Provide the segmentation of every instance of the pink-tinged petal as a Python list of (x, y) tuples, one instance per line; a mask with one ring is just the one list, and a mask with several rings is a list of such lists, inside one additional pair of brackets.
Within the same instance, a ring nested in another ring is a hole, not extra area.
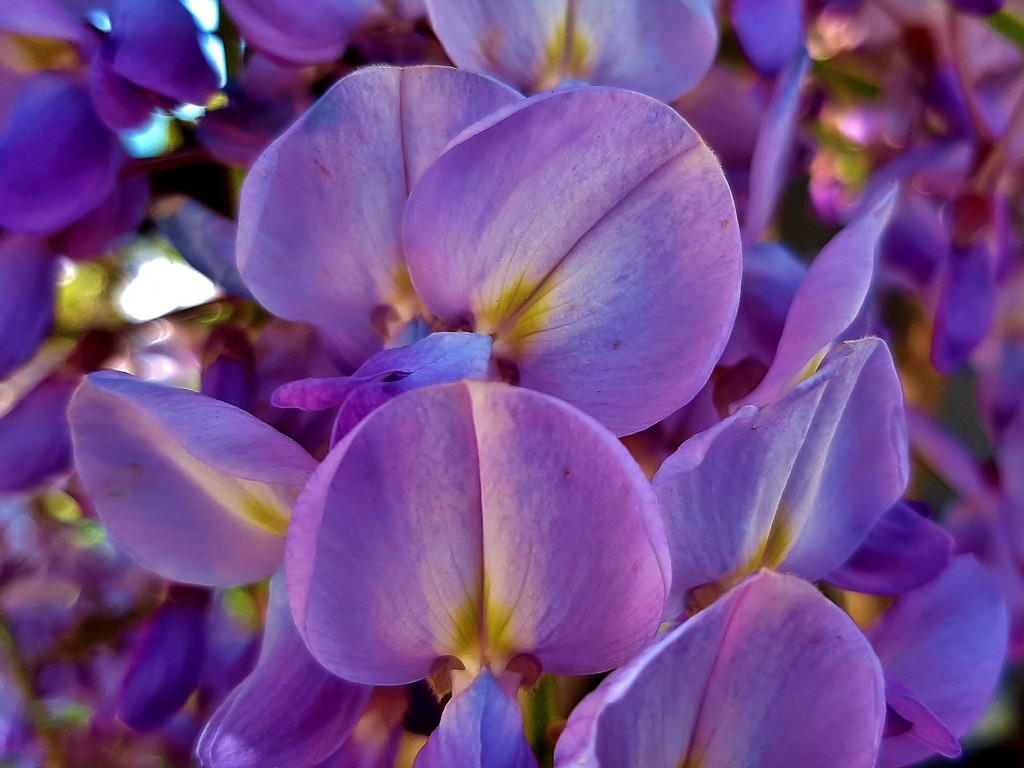
[(593, 420), (552, 398), (494, 385), (466, 384), (471, 394), (482, 490), (484, 560), (489, 602), (488, 617), (499, 623), (488, 627), (493, 641), (536, 655), (545, 670), (557, 674), (579, 675), (609, 669), (625, 662), (650, 641), (658, 624), (671, 578), (662, 516), (650, 484), (619, 442)]
[(565, 79), (637, 90), (664, 101), (671, 101), (695, 85), (711, 66), (717, 49), (718, 35), (712, 4), (706, 0), (645, 0), (633, 3), (609, 3), (598, 0), (561, 0), (555, 3), (531, 0), (491, 3), (481, 0), (429, 0), (426, 4), (432, 25), (450, 57), (459, 67), (491, 73), (521, 90), (536, 91), (554, 87)]
[(171, 243), (191, 266), (228, 292), (244, 298), (250, 298), (251, 294), (239, 274), (235, 259), (235, 242), (237, 226), (234, 221), (209, 209), (197, 201), (179, 196), (173, 196), (159, 201), (153, 208), (152, 214), (155, 223)]
[[(964, 555), (956, 558), (940, 577), (922, 588), (901, 596), (877, 623), (868, 628), (867, 634), (888, 675), (931, 711), (954, 736), (962, 736), (973, 726), (991, 701), (1002, 670), (1007, 647), (1008, 621), (1005, 602), (994, 582), (972, 557)], [(936, 751), (911, 731), (884, 738), (879, 764), (883, 768), (896, 768), (922, 760)]]
[(864, 593), (886, 595), (901, 594), (921, 586), (937, 577), (949, 564), (953, 551), (953, 538), (945, 529), (928, 518), (926, 509), (919, 509), (922, 505), (901, 500), (883, 515), (851, 558), (838, 569), (826, 576), (825, 580), (841, 588)]
[[(378, 410), (338, 444), (316, 470), (297, 504), (288, 539), (286, 566), (290, 596), (297, 626), (314, 656), (332, 672), (360, 683), (388, 685), (407, 683), (427, 676), (435, 660), (460, 644), (472, 641), (476, 626), (474, 610), (482, 566), (482, 546), (479, 513), (479, 470), (468, 394), (442, 387), (412, 392)], [(456, 612), (465, 604), (467, 638), (461, 639)]]
[(735, 578), (760, 567), (777, 568), (815, 581), (831, 572), (852, 556), (882, 515), (900, 498), (909, 474), (901, 387), (887, 346), (876, 338), (846, 344), (819, 372), (780, 399), (761, 410), (748, 406), (709, 430), (690, 439), (663, 464), (653, 482), (666, 517), (673, 567), (672, 611), (680, 610), (689, 591), (706, 584)]
[(891, 190), (882, 200), (834, 237), (812, 262), (805, 279), (793, 299), (774, 358), (768, 372), (756, 389), (732, 406), (755, 405), (761, 406), (770, 402), (794, 382), (816, 356), (836, 342), (857, 317), (868, 295), (875, 268), (875, 251), (894, 199), (895, 190)]
[(174, 587), (169, 597), (143, 631), (142, 637), (122, 683), (118, 705), (118, 713), (121, 720), (134, 730), (151, 730), (163, 726), (180, 710), (199, 683), (207, 648), (207, 611), (209, 600), (209, 591), (183, 587)]
[(303, 65), (327, 62), (340, 57), (347, 45), (351, 35), (378, 7), (376, 0), (311, 0), (297, 4), (291, 0), (225, 0), (224, 4), (248, 44), (278, 59)]
[(282, 571), (272, 581), (263, 644), (256, 668), (217, 709), (200, 737), (196, 750), (204, 768), (312, 768), (333, 754), (352, 732), (370, 700), (372, 689), (337, 678), (326, 671), (309, 654), (293, 624)]
[(76, 470), (110, 535), (140, 564), (172, 580), (216, 586), (250, 582), (271, 574), (280, 564), (291, 506), (316, 464), (298, 445), (249, 414), (227, 404), (193, 392), (148, 383), (120, 373), (102, 372), (90, 375), (74, 395), (68, 412), (74, 447)]
[(410, 273), (418, 294), (435, 315), (452, 324), (474, 323), (477, 332), (495, 335), (495, 356), (517, 371), (518, 384), (566, 399), (621, 435), (641, 430), (681, 407), (700, 390), (723, 348), (738, 305), (741, 253), (733, 203), (717, 160), (687, 124), (667, 106), (636, 93), (596, 87), (543, 94), (491, 118), (468, 132), (433, 164), (414, 189), (405, 213), (405, 244)]
[(69, 472), (71, 463), (71, 446), (65, 414), (69, 400), (78, 383), (74, 379), (57, 374), (46, 379), (28, 392), (0, 417), (0, 494), (29, 490), (62, 473)]
[(112, 32), (110, 40), (114, 48), (111, 66), (116, 74), (139, 88), (179, 103), (204, 104), (218, 86), (218, 76), (201, 48), (196, 20), (183, 3), (164, 0), (113, 0), (111, 11)]
[[(253, 166), (243, 190), (238, 233), (238, 262), (242, 277), (258, 300), (278, 316), (309, 322), (348, 335), (356, 364), (380, 347), (381, 341), (370, 322), (377, 307), (401, 302), (409, 290), (401, 240), (402, 214), (408, 192), (425, 168), (457, 133), (496, 109), (521, 97), (506, 87), (482, 76), (442, 67), (390, 68), (377, 67), (360, 70), (340, 81), (271, 146)], [(308, 213), (297, 226), (293, 213), (297, 205)]]
[(367, 684), (393, 685), (426, 677), (439, 657), (453, 656), (478, 667), (484, 655), (497, 667), (519, 654), (533, 654), (547, 672), (579, 675), (611, 668), (631, 657), (652, 638), (660, 618), (669, 575), (660, 513), (648, 483), (623, 446), (595, 422), (564, 403), (534, 392), (497, 383), (462, 382), (424, 388), (402, 395), (374, 412), (339, 443), (316, 471), (298, 503), (289, 536), (286, 563), (296, 623), (315, 657), (338, 675)]
[(54, 285), (56, 277), (56, 259), (38, 238), (12, 234), (0, 235), (0, 332), (4, 341), (0, 348), (0, 378), (5, 377), (30, 359), (49, 332), (53, 322)]
[(439, 725), (417, 756), (414, 764), (415, 768), (537, 768), (538, 763), (524, 735), (522, 716), (514, 695), (505, 692), (489, 671), (485, 669), (466, 689), (455, 694), (445, 708)]
[(19, 94), (0, 138), (0, 226), (15, 232), (50, 234), (70, 224), (99, 204), (113, 190), (124, 155), (116, 140), (99, 119), (88, 91), (77, 80), (57, 74), (45, 73), (33, 77)]
[(758, 71), (768, 74), (774, 74), (780, 71), (797, 55), (803, 44), (804, 36), (804, 0), (734, 0), (731, 4), (731, 19), (743, 52)]
[(788, 172), (792, 151), (795, 126), (799, 104), (799, 89), (809, 69), (810, 57), (802, 51), (779, 77), (775, 90), (765, 112), (757, 138), (751, 163), (748, 200), (743, 218), (742, 232), (744, 241), (748, 246), (756, 243), (771, 222)]
[(556, 768), (643, 766), (647, 768), (823, 768), (874, 768), (881, 734), (885, 701), (881, 667), (862, 633), (846, 615), (801, 579), (761, 571), (729, 592), (715, 604), (696, 615), (603, 682), (572, 714), (555, 751)]

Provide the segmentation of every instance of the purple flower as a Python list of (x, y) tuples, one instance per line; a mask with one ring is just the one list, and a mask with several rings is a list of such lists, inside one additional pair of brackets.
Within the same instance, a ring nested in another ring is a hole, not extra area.
[[(316, 471), (298, 503), (288, 537), (286, 568), (295, 623), (314, 657), (335, 675), (364, 684), (396, 685), (428, 677), (457, 689), (448, 725), (442, 722), (436, 757), (470, 749), (474, 731), (495, 744), (520, 743), (519, 722), (497, 688), (531, 684), (539, 672), (586, 675), (621, 664), (651, 641), (660, 620), (669, 577), (661, 518), (651, 487), (621, 444), (589, 417), (548, 396), (496, 383), (462, 382), (422, 388), (402, 395), (374, 412), (339, 443)], [(466, 731), (451, 723), (466, 721)]]
[(68, 413), (75, 450), (75, 467), (109, 534), (140, 564), (168, 578), (189, 583), (216, 586), (244, 583), (267, 577), (279, 567), (292, 504), (316, 464), (302, 448), (251, 415), (235, 407), (200, 394), (143, 382), (121, 373), (103, 372), (89, 375), (72, 398)]
[(707, 0), (641, 0), (629, 3), (607, 3), (582, 0), (547, 2), (540, 0), (511, 0), (497, 4), (481, 0), (428, 0), (429, 18), (448, 55), (461, 68), (489, 73), (527, 93), (551, 89), (566, 80), (633, 89), (670, 102), (694, 86), (710, 68), (717, 50), (718, 36), (713, 4)]
[[(493, 337), (493, 355), (505, 378), (569, 401), (623, 435), (647, 427), (688, 401), (705, 382), (724, 345), (738, 297), (740, 248), (732, 200), (716, 160), (690, 128), (667, 107), (634, 93), (599, 87), (562, 91), (523, 101), (494, 82), (453, 69), (377, 69), (360, 71), (342, 81), (256, 162), (244, 189), (238, 237), (238, 258), (242, 277), (260, 302), (279, 315), (320, 325), (354, 367), (413, 322), (426, 322), (432, 330), (470, 330)], [(310, 215), (297, 227), (292, 210), (302, 205)], [(685, 298), (659, 288), (667, 283), (685, 287)], [(358, 194), (348, 181), (359, 178)]]
[(882, 670), (867, 640), (851, 619), (809, 585), (793, 577), (762, 571), (748, 578), (707, 609), (688, 620), (609, 677), (572, 712), (556, 750), (556, 766), (675, 768), (679, 766), (709, 768), (816, 768), (827, 765), (836, 768), (874, 768), (886, 710)]
[(888, 348), (876, 338), (844, 344), (818, 372), (763, 409), (747, 406), (710, 429), (690, 439), (664, 463), (653, 481), (666, 517), (673, 568), (673, 584), (668, 616), (676, 616), (686, 605), (700, 607), (747, 574), (761, 568), (774, 568), (813, 580), (824, 578), (852, 556), (885, 512), (901, 497), (909, 475), (901, 389)]

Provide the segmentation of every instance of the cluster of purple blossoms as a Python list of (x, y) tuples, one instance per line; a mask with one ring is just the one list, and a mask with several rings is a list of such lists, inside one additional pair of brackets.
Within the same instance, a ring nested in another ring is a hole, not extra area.
[[(15, 768), (891, 768), (959, 758), (988, 766), (1021, 729), (1020, 685), (1005, 673), (1024, 657), (1024, 2), (988, 0), (0, 0), (0, 766)], [(144, 279), (139, 260), (166, 265), (150, 295), (173, 309), (137, 317), (124, 299)], [(177, 300), (172, 274), (205, 281), (209, 296)]]

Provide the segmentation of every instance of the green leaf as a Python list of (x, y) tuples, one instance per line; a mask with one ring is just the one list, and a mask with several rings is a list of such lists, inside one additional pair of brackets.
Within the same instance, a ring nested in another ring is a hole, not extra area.
[(995, 31), (1024, 52), (1024, 20), (1007, 10), (1001, 10), (989, 16), (984, 21)]

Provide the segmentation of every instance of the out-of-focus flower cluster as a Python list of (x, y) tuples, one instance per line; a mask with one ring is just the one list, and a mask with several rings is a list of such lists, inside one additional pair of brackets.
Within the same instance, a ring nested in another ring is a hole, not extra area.
[(1024, 381), (1024, 2), (986, 0), (2, 0), (0, 21), (0, 766), (15, 768), (539, 768), (890, 768), (958, 758), (971, 765), (1019, 764), (1024, 715)]

